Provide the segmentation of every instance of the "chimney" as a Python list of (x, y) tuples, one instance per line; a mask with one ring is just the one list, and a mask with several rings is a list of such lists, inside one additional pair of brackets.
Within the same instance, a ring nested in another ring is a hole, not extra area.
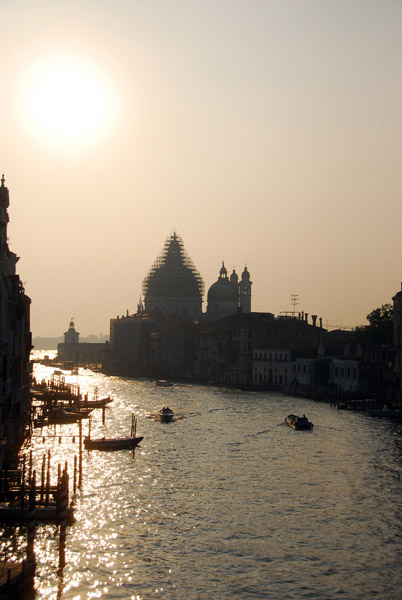
[(305, 321), (308, 322), (308, 313), (305, 313)]
[(312, 324), (315, 328), (316, 327), (317, 315), (313, 315), (311, 316), (312, 320)]
[(319, 318), (320, 328), (322, 328), (322, 318), (321, 317)]

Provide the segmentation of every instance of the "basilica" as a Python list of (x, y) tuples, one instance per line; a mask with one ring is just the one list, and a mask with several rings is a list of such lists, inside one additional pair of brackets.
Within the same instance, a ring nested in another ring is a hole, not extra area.
[(167, 238), (161, 251), (143, 280), (142, 295), (136, 313), (118, 316), (110, 321), (110, 343), (107, 348), (103, 369), (107, 373), (163, 378), (186, 379), (250, 385), (252, 375), (253, 349), (264, 347), (268, 342), (272, 345), (284, 344), (288, 347), (303, 340), (316, 348), (322, 329), (308, 324), (306, 315), (297, 320), (276, 319), (272, 313), (253, 313), (251, 308), (252, 282), (246, 265), (240, 276), (233, 270), (230, 276), (223, 262), (217, 279), (209, 288), (206, 294), (206, 311), (202, 310), (203, 297), (205, 290), (203, 279), (185, 249), (182, 238), (175, 232)]
[[(201, 276), (186, 251), (181, 238), (174, 232), (165, 242), (163, 249), (151, 268), (143, 283), (143, 293), (146, 312), (158, 311), (170, 315), (178, 315), (195, 320), (202, 318), (202, 302), (204, 291), (204, 283)], [(208, 289), (206, 317), (216, 319), (240, 312), (251, 313), (251, 286), (250, 275), (246, 266), (242, 274), (240, 282), (234, 269), (229, 278), (223, 262), (218, 280)], [(140, 304), (139, 313), (143, 310)]]

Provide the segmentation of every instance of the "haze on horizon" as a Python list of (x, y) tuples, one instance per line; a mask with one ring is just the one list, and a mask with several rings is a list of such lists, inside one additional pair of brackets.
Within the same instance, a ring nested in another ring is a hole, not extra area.
[(365, 314), (388, 301), (399, 290), (402, 277), (401, 209), (402, 101), (402, 3), (395, 0), (250, 0), (186, 1), (140, 0), (35, 2), (5, 0), (0, 4), (2, 71), (0, 166), (10, 192), (9, 246), (21, 258), (16, 268), (32, 301), (31, 328), (34, 336), (61, 336), (73, 314), (80, 335), (108, 333), (110, 317), (136, 311), (143, 280), (168, 236), (175, 228), (208, 287), (217, 279), (221, 263), (241, 274), (246, 263), (253, 282), (252, 310), (276, 313), (292, 310), (291, 294), (299, 294), (299, 309), (322, 317), (324, 326), (353, 326), (365, 323)]

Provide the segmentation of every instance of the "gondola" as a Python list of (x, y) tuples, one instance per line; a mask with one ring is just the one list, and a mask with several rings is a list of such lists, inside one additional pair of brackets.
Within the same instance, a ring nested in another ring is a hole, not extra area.
[(137, 423), (136, 418), (132, 414), (131, 436), (124, 438), (110, 438), (102, 437), (104, 438), (91, 439), (90, 434), (90, 428), (89, 431), (89, 435), (84, 438), (84, 447), (88, 450), (117, 450), (134, 448), (143, 440), (143, 436), (136, 436), (136, 427)]
[(84, 440), (84, 447), (89, 450), (93, 449), (98, 450), (117, 450), (131, 448), (135, 447), (143, 440), (143, 436), (134, 436), (136, 437), (120, 438), (105, 438), (91, 439), (87, 437)]

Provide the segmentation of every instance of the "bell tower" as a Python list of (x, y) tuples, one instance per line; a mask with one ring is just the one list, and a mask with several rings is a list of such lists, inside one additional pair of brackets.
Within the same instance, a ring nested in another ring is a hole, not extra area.
[(247, 269), (246, 265), (241, 276), (241, 280), (239, 284), (239, 297), (240, 309), (242, 313), (251, 313), (251, 289), (252, 283), (250, 280), (250, 275)]

